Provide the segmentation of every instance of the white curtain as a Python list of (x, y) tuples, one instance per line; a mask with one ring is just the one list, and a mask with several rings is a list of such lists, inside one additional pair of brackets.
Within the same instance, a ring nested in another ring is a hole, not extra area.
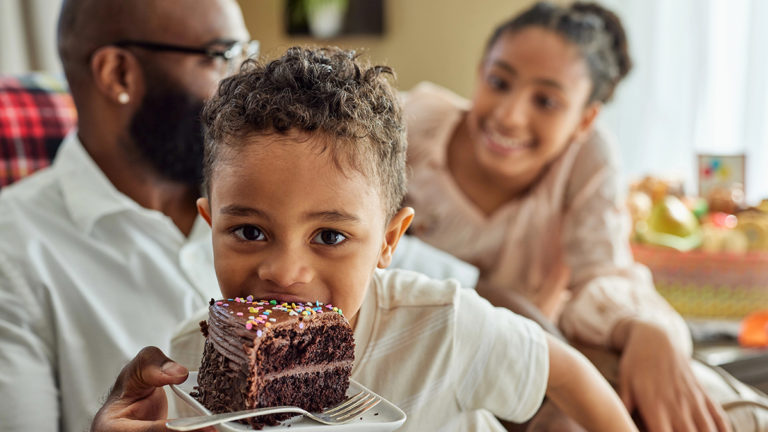
[(627, 28), (635, 69), (618, 89), (615, 100), (607, 106), (601, 120), (618, 138), (627, 180), (649, 174), (676, 176), (684, 180), (687, 192), (695, 193), (697, 189), (697, 153), (745, 154), (747, 158), (745, 187), (749, 204), (768, 197), (768, 73), (768, 0), (602, 0), (603, 4), (617, 12)]
[(34, 71), (60, 72), (61, 68), (56, 49), (56, 22), (62, 0), (0, 0), (0, 74), (16, 74)]

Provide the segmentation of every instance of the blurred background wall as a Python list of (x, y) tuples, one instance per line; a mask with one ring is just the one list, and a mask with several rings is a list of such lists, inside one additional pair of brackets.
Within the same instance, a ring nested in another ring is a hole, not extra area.
[[(408, 89), (417, 83), (427, 79), (452, 89), (462, 95), (469, 96), (473, 87), (475, 71), (486, 39), (493, 28), (502, 21), (533, 3), (533, 0), (384, 0), (384, 33), (380, 36), (345, 36), (318, 42), (353, 49), (361, 49), (372, 62), (383, 63), (393, 67), (397, 74), (397, 86), (401, 89)], [(262, 52), (268, 58), (278, 55), (285, 49), (296, 44), (318, 43), (316, 39), (289, 36), (286, 31), (284, 14), (285, 0), (238, 0), (242, 7), (248, 29), (253, 37), (261, 41)]]
[[(635, 67), (598, 120), (616, 137), (627, 180), (650, 172), (683, 179), (689, 193), (695, 192), (699, 174), (697, 154), (746, 155), (746, 192), (750, 201), (768, 197), (768, 120), (768, 25), (768, 0), (596, 0), (617, 13), (625, 24)], [(433, 81), (465, 96), (471, 96), (477, 66), (487, 37), (496, 25), (532, 4), (534, 0), (360, 0), (358, 4), (383, 3), (383, 34), (374, 36), (343, 36), (321, 41), (305, 36), (288, 36), (285, 6), (298, 0), (238, 0), (252, 37), (261, 41), (264, 58), (273, 58), (292, 45), (321, 43), (361, 50), (371, 62), (387, 64), (396, 69), (398, 88), (406, 90), (423, 80)], [(59, 73), (61, 69), (55, 47), (55, 24), (61, 0), (0, 0), (0, 74), (40, 71)], [(569, 0), (553, 0), (564, 4)]]
[(60, 72), (61, 68), (56, 49), (55, 38), (56, 22), (60, 8), (61, 0), (0, 0), (0, 73), (22, 73), (32, 71), (45, 71)]

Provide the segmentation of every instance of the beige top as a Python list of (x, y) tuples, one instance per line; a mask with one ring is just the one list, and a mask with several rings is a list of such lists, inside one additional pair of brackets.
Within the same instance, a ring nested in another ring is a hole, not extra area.
[[(548, 349), (543, 330), (536, 324), (504, 309), (493, 307), (473, 290), (463, 288), (454, 280), (440, 281), (406, 270), (377, 270), (359, 313), (354, 331), (355, 343), (355, 362), (351, 377), (400, 407), (407, 415), (406, 424), (398, 431), (505, 431), (492, 414), (512, 421), (523, 422), (536, 412), (544, 396), (548, 378)], [(197, 322), (207, 318), (207, 308), (178, 328), (172, 342), (171, 358), (194, 371), (198, 369), (204, 341)]]
[(405, 118), (408, 128), (409, 191), (406, 203), (416, 209), (412, 232), (427, 243), (449, 252), (479, 268), (482, 281), (493, 287), (516, 290), (534, 303), (560, 326), (567, 337), (606, 347), (611, 330), (619, 319), (642, 315), (664, 324), (682, 349), (688, 353), (691, 349), (690, 334), (682, 319), (655, 290), (648, 269), (634, 262), (628, 243), (629, 220), (620, 198), (617, 164), (611, 147), (597, 131), (586, 142), (573, 142), (526, 194), (487, 216), (468, 199), (453, 180), (446, 163), (448, 143), (461, 118), (470, 107), (469, 101), (433, 84), (423, 83), (404, 95)]

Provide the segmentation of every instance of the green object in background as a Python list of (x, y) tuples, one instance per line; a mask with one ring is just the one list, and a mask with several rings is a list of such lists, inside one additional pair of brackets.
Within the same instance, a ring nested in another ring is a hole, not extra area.
[(693, 250), (701, 244), (702, 238), (700, 225), (697, 217), (681, 200), (674, 196), (667, 196), (662, 200), (654, 205), (646, 223), (637, 233), (640, 240), (646, 243), (668, 247), (681, 251)]
[(349, 7), (349, 0), (289, 0), (288, 5), (288, 11), (290, 22), (292, 27), (306, 27), (310, 34), (316, 37), (325, 38), (336, 36), (340, 33), (344, 24), (344, 18)]
[(689, 207), (698, 220), (701, 221), (703, 217), (707, 215), (709, 210), (708, 202), (704, 198), (698, 197), (693, 202)]
[(307, 15), (312, 15), (318, 12), (319, 10), (327, 8), (336, 8), (342, 11), (346, 11), (349, 3), (348, 0), (302, 0)]

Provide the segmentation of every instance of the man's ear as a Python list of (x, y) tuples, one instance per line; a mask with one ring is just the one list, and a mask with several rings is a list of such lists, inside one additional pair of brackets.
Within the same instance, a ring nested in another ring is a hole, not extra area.
[(118, 105), (129, 106), (139, 102), (143, 94), (143, 77), (141, 66), (135, 56), (125, 49), (113, 46), (105, 46), (95, 51), (91, 59), (90, 66), (94, 84), (100, 93), (107, 99)]
[(197, 199), (196, 203), (198, 212), (205, 220), (210, 227), (212, 223), (210, 214), (211, 213), (210, 208), (210, 203), (207, 197), (202, 197)]
[(414, 210), (409, 207), (404, 207), (397, 212), (391, 219), (388, 225), (385, 233), (384, 240), (378, 263), (378, 268), (387, 268), (391, 263), (393, 254), (400, 239), (410, 225), (414, 216)]
[(601, 102), (595, 101), (587, 105), (582, 112), (582, 116), (574, 136), (575, 139), (580, 140), (590, 133), (595, 120), (600, 112), (603, 106)]

